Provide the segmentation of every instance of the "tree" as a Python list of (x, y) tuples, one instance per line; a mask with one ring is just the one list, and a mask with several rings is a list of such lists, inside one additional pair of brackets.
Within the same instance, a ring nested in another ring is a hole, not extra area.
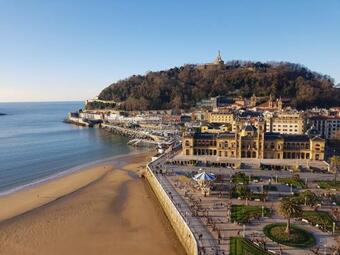
[(312, 207), (319, 203), (320, 202), (320, 198), (313, 192), (309, 190), (306, 190), (306, 191), (299, 193), (299, 197), (297, 202), (301, 204), (306, 203), (306, 205)]
[(302, 209), (300, 205), (296, 200), (289, 198), (287, 199), (283, 199), (280, 204), (279, 210), (282, 216), (286, 218), (287, 220), (287, 226), (285, 231), (288, 235), (289, 237), (291, 230), (290, 222), (291, 218), (293, 218), (300, 217), (302, 214)]
[(104, 100), (113, 100), (118, 103), (116, 107), (123, 109), (140, 110), (139, 107), (145, 107), (148, 109), (164, 109), (175, 108), (188, 109), (194, 106), (200, 101), (218, 95), (238, 97), (242, 95), (247, 97), (253, 94), (260, 95), (265, 95), (272, 94), (277, 97), (282, 96), (282, 97), (291, 99), (291, 104), (303, 108), (315, 106), (330, 107), (340, 105), (340, 88), (334, 85), (334, 81), (330, 77), (313, 72), (300, 65), (289, 63), (256, 63), (240, 61), (234, 61), (221, 65), (208, 65), (204, 66), (188, 65), (172, 68), (168, 70), (156, 72), (149, 72), (144, 75), (134, 75), (126, 79), (118, 81), (112, 84), (100, 92), (99, 99)]
[(340, 165), (340, 156), (333, 156), (330, 158), (331, 166), (331, 170), (334, 174), (334, 186), (336, 186), (336, 182), (337, 172), (339, 171)]

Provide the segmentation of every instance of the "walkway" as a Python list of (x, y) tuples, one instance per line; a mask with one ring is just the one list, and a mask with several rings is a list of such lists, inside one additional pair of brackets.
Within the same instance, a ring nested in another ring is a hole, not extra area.
[[(175, 189), (169, 181), (165, 175), (159, 174), (155, 174), (158, 180), (173, 202), (177, 209), (183, 217), (188, 224), (196, 239), (200, 247), (204, 247), (205, 253), (201, 254), (213, 254), (211, 255), (219, 254), (223, 254), (221, 250), (219, 253), (217, 251), (219, 250), (218, 245), (216, 239), (212, 236), (210, 232), (198, 217), (192, 216), (191, 211), (188, 205), (182, 197)], [(225, 250), (224, 254), (226, 254)], [(200, 237), (201, 234), (201, 239)]]

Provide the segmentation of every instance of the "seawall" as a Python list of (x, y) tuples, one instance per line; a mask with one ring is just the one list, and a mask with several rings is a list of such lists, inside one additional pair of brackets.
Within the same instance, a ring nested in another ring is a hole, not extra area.
[(198, 247), (197, 242), (192, 232), (184, 219), (178, 211), (166, 192), (161, 185), (152, 171), (148, 165), (146, 170), (145, 177), (151, 187), (163, 209), (175, 232), (177, 236), (182, 244), (188, 255), (198, 255)]

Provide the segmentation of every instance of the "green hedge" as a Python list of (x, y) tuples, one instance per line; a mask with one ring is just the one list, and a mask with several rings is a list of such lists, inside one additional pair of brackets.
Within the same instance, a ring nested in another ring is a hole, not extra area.
[(304, 248), (311, 247), (315, 245), (316, 241), (314, 235), (299, 227), (295, 225), (291, 225), (291, 233), (289, 237), (286, 233), (285, 234), (286, 224), (284, 223), (273, 223), (275, 224), (270, 224), (265, 226), (263, 230), (264, 234), (269, 238), (274, 241), (278, 243), (293, 247)]
[[(325, 229), (329, 231), (332, 231), (333, 229), (333, 222), (335, 222), (335, 221), (328, 212), (322, 211), (304, 211), (302, 217), (303, 218), (308, 220), (312, 225), (316, 225), (317, 224), (321, 226)], [(338, 229), (340, 228), (336, 228), (336, 231), (340, 230)]]
[(252, 243), (252, 242), (245, 238), (239, 237), (231, 237), (230, 242), (230, 255), (243, 255), (247, 254), (258, 255), (268, 255), (271, 253), (269, 253), (257, 246)]
[(336, 182), (335, 184), (333, 180), (331, 181), (319, 181), (318, 184), (320, 187), (320, 188), (325, 189), (335, 189), (339, 191), (340, 191), (340, 181), (336, 181)]
[[(249, 222), (249, 219), (253, 217), (261, 217), (262, 215), (262, 210), (261, 206), (239, 205), (232, 205), (231, 210), (231, 217), (232, 221), (235, 221), (239, 223), (245, 223)], [(268, 208), (264, 208), (264, 216), (270, 216), (270, 211)]]

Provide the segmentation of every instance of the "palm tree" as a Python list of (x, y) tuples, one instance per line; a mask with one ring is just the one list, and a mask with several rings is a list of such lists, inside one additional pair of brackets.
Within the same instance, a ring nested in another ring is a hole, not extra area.
[(290, 222), (291, 218), (293, 218), (300, 217), (302, 214), (302, 209), (299, 203), (296, 202), (296, 200), (289, 198), (287, 199), (283, 199), (280, 204), (279, 210), (282, 216), (284, 216), (287, 220), (287, 226), (285, 231), (288, 235), (289, 237), (291, 230), (290, 232), (291, 227), (290, 226)]
[(333, 171), (334, 175), (334, 186), (336, 186), (336, 182), (337, 172), (339, 171), (340, 165), (340, 156), (333, 156), (330, 158), (331, 166), (331, 170)]

